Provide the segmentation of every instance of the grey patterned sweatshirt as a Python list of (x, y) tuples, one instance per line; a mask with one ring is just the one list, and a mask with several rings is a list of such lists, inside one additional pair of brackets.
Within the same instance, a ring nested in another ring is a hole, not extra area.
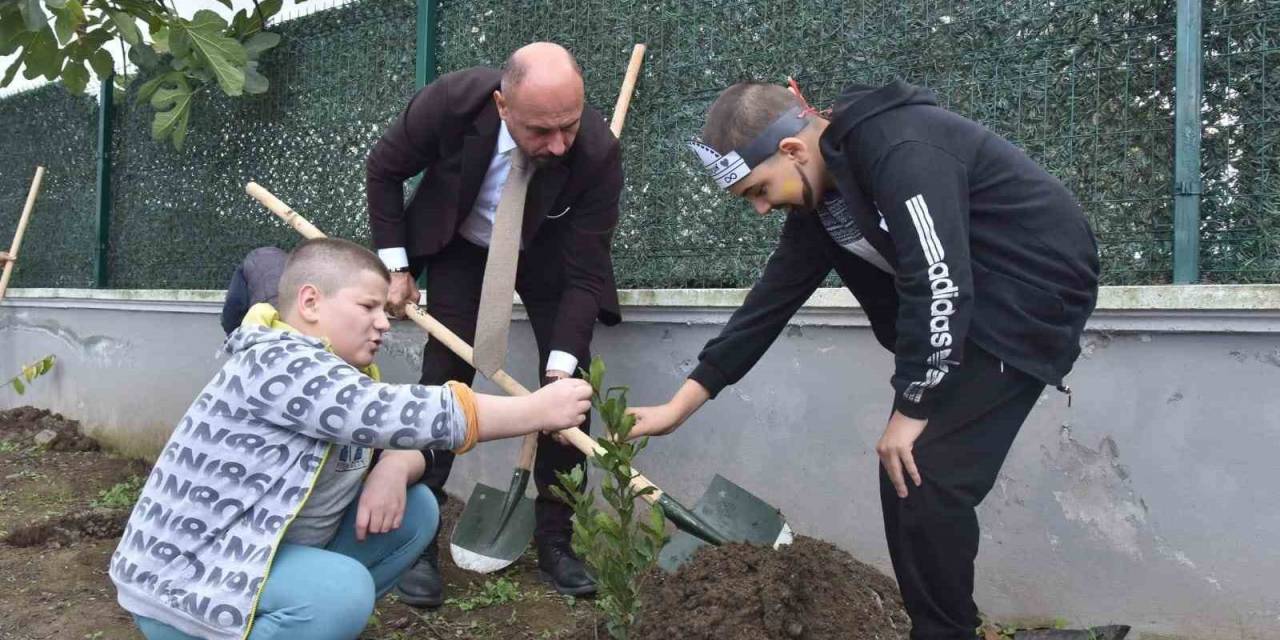
[(117, 588), (119, 605), (132, 613), (161, 621), (189, 634), (207, 638), (246, 638), (256, 604), (284, 531), (307, 499), (333, 442), (392, 449), (465, 448), (474, 443), (476, 426), (471, 391), (462, 385), (439, 387), (381, 384), (327, 351), (324, 341), (298, 333), (277, 320), (270, 306), (258, 305), (271, 313), (265, 319), (257, 306), (250, 313), (266, 321), (254, 327), (251, 317), (227, 339), (225, 349), (231, 357), (198, 396), (180, 421), (151, 472), (111, 560), (109, 573)]

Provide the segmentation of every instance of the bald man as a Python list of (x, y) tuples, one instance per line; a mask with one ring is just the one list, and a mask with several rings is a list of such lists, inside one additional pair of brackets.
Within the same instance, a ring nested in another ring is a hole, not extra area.
[[(525, 193), (515, 285), (527, 311), (536, 338), (543, 383), (571, 375), (587, 360), (595, 319), (611, 326), (620, 320), (610, 252), (622, 182), (619, 146), (600, 113), (585, 105), (581, 70), (567, 50), (553, 43), (534, 43), (515, 51), (501, 70), (474, 67), (445, 75), (420, 91), (374, 147), (367, 161), (367, 196), (373, 244), (392, 275), (389, 303), (394, 313), (420, 296), (414, 280), (426, 271), (428, 311), (469, 343), (474, 343), (482, 287), (495, 219), (517, 153), (533, 172)], [(551, 494), (557, 471), (568, 471), (585, 460), (583, 454), (544, 435), (539, 439), (534, 475), (537, 486), (535, 537), (540, 568), (560, 593), (576, 595), (594, 594), (595, 585), (570, 547), (572, 509)], [(443, 587), (438, 570), (438, 545), (434, 541), (400, 583), (400, 597), (412, 606), (433, 607), (443, 603)], [(441, 384), (450, 380), (472, 382), (475, 370), (437, 341), (428, 341), (424, 351), (421, 384)], [(427, 452), (428, 468), (423, 478), (442, 505), (447, 499), (443, 489), (453, 462), (452, 453)], [(421, 172), (424, 178), (405, 206), (403, 182)]]

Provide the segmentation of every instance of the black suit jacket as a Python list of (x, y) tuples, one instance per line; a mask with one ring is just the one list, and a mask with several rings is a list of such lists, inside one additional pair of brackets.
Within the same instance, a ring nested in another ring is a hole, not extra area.
[[(420, 90), (373, 148), (366, 162), (369, 219), (375, 249), (404, 246), (411, 260), (434, 255), (449, 243), (474, 205), (496, 145), (501, 121), (491, 95), (500, 86), (500, 70), (476, 67), (447, 74)], [(560, 164), (538, 169), (529, 185), (521, 235), (525, 248), (547, 252), (547, 259), (527, 262), (562, 270), (563, 288), (550, 348), (573, 353), (587, 353), (595, 318), (611, 326), (621, 320), (611, 258), (611, 237), (617, 224), (622, 175), (619, 143), (598, 111), (586, 106), (575, 142)], [(422, 171), (423, 179), (407, 206), (403, 204), (403, 182)]]

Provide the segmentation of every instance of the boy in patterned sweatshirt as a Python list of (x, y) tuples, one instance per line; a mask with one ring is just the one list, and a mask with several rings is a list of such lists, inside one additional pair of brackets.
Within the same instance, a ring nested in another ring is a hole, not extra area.
[[(109, 567), (120, 601), (149, 640), (180, 638), (355, 638), (364, 628), (376, 597), (388, 591), (434, 536), (439, 514), (432, 494), (415, 482), (426, 467), (420, 449), (444, 448), (463, 453), (481, 441), (578, 426), (589, 408), (590, 386), (580, 380), (563, 380), (520, 399), (476, 394), (460, 382), (438, 387), (381, 384), (373, 359), (389, 326), (383, 310), (390, 276), (378, 258), (359, 245), (334, 238), (302, 242), (291, 254), (279, 281), (279, 310), (266, 303), (253, 306), (223, 347), (230, 357), (183, 416), (147, 480)], [(386, 450), (366, 474), (374, 449)]]

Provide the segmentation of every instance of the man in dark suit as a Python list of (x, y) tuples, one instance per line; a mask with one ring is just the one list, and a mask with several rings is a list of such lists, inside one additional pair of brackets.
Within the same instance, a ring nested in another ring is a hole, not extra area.
[[(425, 269), (428, 283), (427, 311), (476, 348), (476, 363), (482, 372), (500, 365), (505, 352), (506, 326), (500, 312), (503, 307), (509, 323), (512, 287), (520, 294), (536, 337), (544, 382), (572, 375), (587, 359), (595, 319), (613, 325), (620, 320), (610, 252), (622, 182), (619, 145), (600, 113), (585, 105), (581, 71), (569, 52), (552, 43), (533, 43), (514, 52), (502, 69), (471, 68), (444, 75), (420, 91), (374, 147), (367, 161), (367, 192), (373, 244), (393, 275), (388, 303), (394, 314), (419, 297), (414, 278)], [(581, 453), (544, 435), (539, 440), (534, 475), (538, 490), (535, 533), (540, 567), (561, 594), (593, 594), (596, 586), (570, 548), (572, 510), (550, 493), (558, 471), (568, 471), (585, 460)], [(438, 606), (443, 600), (443, 586), (438, 571), (438, 545), (434, 542), (400, 583), (400, 598), (414, 606)], [(471, 381), (476, 371), (434, 339), (424, 350), (421, 384), (440, 384), (449, 380)], [(447, 500), (443, 488), (453, 461), (452, 453), (427, 452), (428, 469), (423, 478), (442, 504)], [(422, 171), (424, 178), (407, 205), (403, 204), (403, 182)]]

